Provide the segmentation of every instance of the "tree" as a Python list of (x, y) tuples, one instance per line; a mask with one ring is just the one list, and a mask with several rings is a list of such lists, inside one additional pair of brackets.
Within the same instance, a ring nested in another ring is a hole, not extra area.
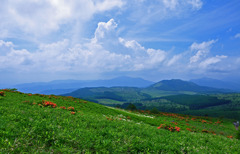
[(127, 107), (127, 109), (133, 111), (133, 110), (137, 110), (136, 106), (133, 104), (129, 104)]
[(153, 110), (149, 111), (154, 114), (158, 114), (159, 112), (159, 110), (155, 107), (151, 109)]

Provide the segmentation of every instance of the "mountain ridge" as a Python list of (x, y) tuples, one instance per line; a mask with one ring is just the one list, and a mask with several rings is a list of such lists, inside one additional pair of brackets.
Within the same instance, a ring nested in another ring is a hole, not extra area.
[(63, 94), (65, 91), (70, 92), (76, 90), (80, 88), (89, 87), (103, 87), (101, 86), (108, 87), (117, 86), (136, 87), (146, 87), (154, 83), (155, 82), (150, 81), (140, 78), (136, 78), (124, 76), (120, 77), (114, 78), (111, 79), (99, 80), (55, 80), (48, 82), (37, 82), (20, 84), (9, 87), (12, 88), (16, 88), (20, 91), (27, 93), (32, 93), (51, 94), (57, 94), (55, 95)]
[(210, 78), (207, 78), (206, 77), (202, 78), (188, 80), (202, 86), (207, 86), (211, 87), (216, 88), (228, 89), (236, 91), (240, 91), (240, 84), (238, 83), (226, 81)]

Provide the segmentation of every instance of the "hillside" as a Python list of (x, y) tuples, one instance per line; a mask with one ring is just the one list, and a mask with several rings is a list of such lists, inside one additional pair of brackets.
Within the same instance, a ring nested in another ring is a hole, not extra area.
[(27, 94), (5, 89), (7, 90), (0, 90), (0, 150), (1, 153), (97, 153), (190, 153), (223, 153), (239, 153), (240, 145), (237, 136), (237, 132), (232, 124), (233, 120), (220, 119), (208, 117), (200, 117), (160, 112), (157, 114), (152, 114), (148, 111), (128, 111), (107, 107), (77, 98), (51, 95)]

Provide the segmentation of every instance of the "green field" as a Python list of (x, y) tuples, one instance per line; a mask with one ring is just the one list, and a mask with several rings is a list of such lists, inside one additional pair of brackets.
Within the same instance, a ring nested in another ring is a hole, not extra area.
[(0, 98), (0, 153), (95, 153), (187, 153), (240, 153), (240, 145), (237, 136), (237, 132), (232, 124), (233, 120), (220, 119), (208, 117), (199, 117), (160, 112), (159, 114), (152, 114), (148, 111), (128, 111), (104, 106), (87, 101), (71, 97), (66, 97), (50, 95), (26, 94), (20, 92), (8, 90), (2, 90), (3, 94)]

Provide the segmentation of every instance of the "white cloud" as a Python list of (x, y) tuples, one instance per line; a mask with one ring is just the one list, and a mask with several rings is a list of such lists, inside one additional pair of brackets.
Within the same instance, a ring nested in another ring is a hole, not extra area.
[(216, 40), (210, 40), (212, 41), (204, 42), (203, 42), (199, 44), (195, 42), (191, 45), (190, 49), (193, 50), (201, 50), (210, 49), (211, 45), (216, 42), (218, 41)]
[(195, 43), (193, 43), (190, 48), (191, 51), (197, 51), (197, 53), (193, 56), (190, 58), (190, 64), (198, 62), (202, 58), (206, 57), (209, 52), (210, 49), (212, 45), (213, 44), (217, 41), (215, 40), (210, 40), (212, 41), (205, 42), (199, 43), (201, 44)]
[(33, 35), (40, 36), (45, 35), (55, 31), (59, 30), (62, 25), (70, 23), (74, 25), (74, 22), (80, 23), (82, 24), (92, 18), (95, 13), (99, 13), (110, 10), (117, 7), (119, 8), (123, 6), (124, 4), (122, 0), (103, 0), (99, 1), (93, 0), (83, 0), (79, 1), (71, 0), (36, 0), (34, 1), (30, 0), (18, 1), (12, 0), (8, 0), (10, 1), (5, 1), (1, 2), (0, 9), (0, 29), (8, 29), (5, 33), (10, 35), (9, 33), (13, 34), (17, 31), (22, 33), (26, 33), (30, 35), (35, 34)]
[(115, 23), (114, 19), (110, 19), (109, 21), (105, 23), (106, 22), (99, 22), (98, 25), (97, 30), (96, 28), (95, 34), (94, 41), (98, 41), (107, 37), (110, 37), (105, 35), (111, 34), (111, 33), (117, 26), (116, 21)]
[(205, 68), (206, 68), (211, 65), (214, 64), (218, 63), (219, 62), (223, 59), (227, 58), (227, 56), (223, 55), (220, 56), (216, 55), (217, 56), (208, 58), (200, 63), (199, 66), (199, 67), (204, 69)]
[(171, 66), (175, 64), (181, 57), (182, 59), (182, 55), (180, 53), (179, 55), (175, 55), (168, 61), (167, 66)]
[(119, 40), (119, 42), (125, 46), (127, 48), (129, 48), (135, 51), (143, 51), (146, 49), (143, 47), (136, 41), (135, 40), (127, 41), (120, 37)]
[(196, 11), (202, 8), (202, 4), (203, 5), (201, 0), (158, 0), (144, 1), (140, 1), (134, 0), (136, 1), (128, 1), (128, 4), (126, 5), (127, 9), (131, 12), (128, 18), (133, 21), (136, 21), (138, 25), (141, 24), (147, 24), (152, 23), (166, 19), (168, 19), (174, 17), (184, 17), (185, 14), (188, 14), (194, 11)]
[(201, 8), (203, 4), (201, 0), (184, 0), (186, 1), (178, 0), (162, 0), (165, 7), (170, 9), (171, 10), (177, 9), (178, 6), (178, 8), (185, 7), (188, 5), (189, 5), (193, 8), (191, 9), (197, 9), (195, 10), (201, 9)]
[[(29, 64), (31, 63), (32, 55), (30, 52), (24, 49), (20, 50), (15, 50), (14, 48), (14, 44), (11, 42), (5, 42), (2, 40), (0, 40), (0, 52), (1, 50), (0, 57), (0, 70), (3, 69), (9, 70), (9, 68), (12, 69), (12, 68), (17, 70), (16, 71), (24, 70), (28, 69), (30, 65)], [(26, 66), (23, 66), (24, 65)]]
[(240, 33), (238, 33), (233, 37), (237, 38), (240, 38)]
[(194, 9), (198, 9), (197, 10), (202, 8), (203, 2), (200, 0), (188, 0), (187, 2), (192, 5), (193, 10)]
[[(133, 40), (127, 41), (122, 38), (119, 38), (115, 35), (116, 38), (112, 38), (112, 35), (105, 35), (108, 34), (116, 33), (116, 29), (117, 25), (113, 19), (111, 19), (107, 22), (100, 22), (97, 27), (93, 38), (88, 40), (88, 41), (76, 44), (71, 44), (70, 40), (66, 39), (54, 43), (48, 44), (41, 44), (38, 49), (34, 52), (30, 52), (24, 49), (22, 50), (15, 50), (13, 43), (9, 42), (0, 41), (0, 49), (7, 47), (6, 54), (0, 56), (0, 63), (1, 69), (9, 69), (21, 71), (30, 71), (32, 70), (40, 72), (63, 72), (67, 73), (68, 72), (85, 73), (94, 72), (98, 73), (116, 71), (137, 71), (141, 70), (150, 69), (157, 67), (165, 60), (166, 56), (166, 52), (162, 50), (158, 49), (146, 49), (140, 45), (137, 41)], [(109, 43), (108, 42), (109, 37), (118, 41), (117, 45), (128, 52), (122, 53), (118, 53), (114, 50), (110, 50), (106, 49), (104, 45)]]
[(172, 10), (175, 9), (178, 4), (178, 0), (163, 0), (163, 4), (164, 4), (166, 8), (168, 8)]

